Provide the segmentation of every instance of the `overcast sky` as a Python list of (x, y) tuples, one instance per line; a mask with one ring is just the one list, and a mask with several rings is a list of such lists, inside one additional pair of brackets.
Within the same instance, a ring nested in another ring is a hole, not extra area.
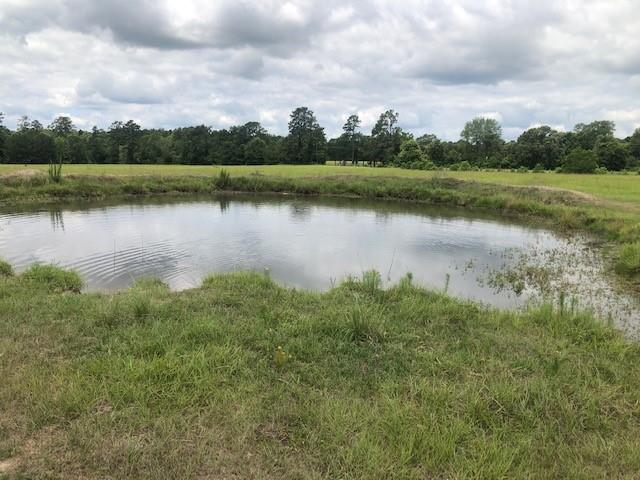
[(279, 1), (203, 0), (0, 0), (0, 110), (6, 113), (5, 123), (12, 128), (23, 113), (47, 125), (57, 115), (70, 115), (80, 128), (107, 127), (114, 120), (134, 119), (145, 127), (167, 127), (205, 124), (220, 128), (257, 119), (272, 132), (285, 133), (290, 110), (303, 104), (313, 109), (330, 136), (338, 133), (348, 114), (359, 113), (367, 132), (381, 111), (391, 107), (400, 113), (400, 126), (416, 134), (430, 132), (447, 139), (457, 139), (465, 121), (480, 114), (501, 120), (506, 138), (515, 138), (526, 128), (543, 123), (570, 131), (575, 123), (601, 119), (616, 120), (618, 136), (627, 136), (640, 124), (640, 0), (390, 0), (386, 1), (302, 0)]

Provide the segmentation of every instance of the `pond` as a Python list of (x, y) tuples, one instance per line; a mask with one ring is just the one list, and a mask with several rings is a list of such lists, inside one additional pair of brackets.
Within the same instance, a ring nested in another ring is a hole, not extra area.
[(413, 203), (267, 196), (218, 197), (140, 200), (123, 204), (87, 204), (0, 211), (0, 255), (19, 271), (34, 263), (51, 263), (78, 271), (89, 291), (107, 291), (125, 288), (141, 277), (156, 277), (178, 290), (197, 286), (210, 273), (249, 270), (264, 272), (281, 284), (316, 290), (328, 289), (345, 278), (372, 269), (379, 271), (385, 283), (393, 284), (410, 271), (416, 283), (462, 297), (505, 308), (521, 307), (531, 300), (562, 295), (567, 305), (594, 308), (599, 315), (630, 331), (638, 322), (635, 300), (619, 293), (606, 275), (599, 252), (585, 239), (568, 239), (540, 227), (516, 223), (503, 218), (459, 209), (436, 208)]

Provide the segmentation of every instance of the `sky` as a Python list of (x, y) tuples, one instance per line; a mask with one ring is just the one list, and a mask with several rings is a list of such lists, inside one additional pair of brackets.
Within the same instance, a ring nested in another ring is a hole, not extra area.
[(12, 128), (22, 114), (47, 124), (58, 115), (69, 115), (79, 128), (107, 127), (115, 120), (133, 119), (144, 127), (167, 128), (204, 124), (218, 129), (257, 120), (274, 133), (285, 134), (291, 109), (303, 105), (312, 109), (329, 136), (338, 135), (347, 116), (357, 112), (367, 133), (381, 112), (390, 107), (400, 113), (399, 125), (414, 134), (434, 133), (443, 139), (456, 140), (466, 121), (478, 115), (499, 119), (506, 139), (513, 139), (529, 127), (545, 124), (561, 130), (571, 130), (576, 123), (610, 119), (617, 123), (617, 136), (626, 137), (640, 124), (640, 10), (637, 0), (365, 0), (349, 2), (342, 0), (237, 1), (233, 0), (0, 0), (0, 111), (5, 113), (5, 124)]

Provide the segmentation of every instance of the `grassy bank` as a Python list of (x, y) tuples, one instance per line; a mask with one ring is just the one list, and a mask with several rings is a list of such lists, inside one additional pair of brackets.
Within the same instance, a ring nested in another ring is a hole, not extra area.
[[(235, 176), (246, 176), (257, 172), (263, 175), (293, 178), (341, 175), (375, 177), (393, 177), (427, 179), (436, 176), (443, 176), (442, 172), (423, 171), (395, 168), (345, 167), (330, 165), (296, 165), (218, 166), (161, 165), (64, 165), (63, 174), (98, 176), (116, 175), (121, 176), (215, 176), (223, 168)], [(529, 186), (539, 186), (579, 191), (606, 199), (635, 203), (640, 207), (640, 175), (632, 174), (618, 174), (596, 175), (550, 173), (518, 173), (509, 171), (457, 172), (449, 171), (444, 174), (451, 178), (504, 185)], [(27, 168), (47, 173), (47, 165), (0, 165), (0, 175), (18, 172)]]
[(592, 197), (555, 189), (507, 186), (480, 182), (464, 181), (448, 177), (412, 178), (367, 176), (291, 177), (254, 174), (239, 177), (232, 174), (212, 176), (67, 176), (62, 183), (50, 183), (42, 176), (0, 176), (0, 206), (8, 207), (18, 204), (156, 194), (206, 194), (220, 191), (289, 193), (303, 195), (334, 195), (406, 200), (435, 204), (484, 209), (544, 222), (549, 226), (571, 232), (584, 231), (592, 233), (613, 244), (612, 264), (621, 276), (636, 283), (640, 277), (640, 204), (631, 203), (619, 204)]
[(0, 273), (0, 474), (13, 478), (339, 478), (634, 478), (640, 468), (640, 345), (624, 341), (617, 333), (581, 313), (543, 308), (519, 314), (491, 310), (414, 287), (408, 278), (390, 290), (381, 290), (376, 275), (368, 274), (323, 294), (281, 288), (260, 274), (230, 274), (208, 278), (199, 289), (173, 293), (157, 282), (143, 280), (130, 290), (112, 295), (75, 293), (79, 281), (73, 274), (39, 266), (18, 277)]

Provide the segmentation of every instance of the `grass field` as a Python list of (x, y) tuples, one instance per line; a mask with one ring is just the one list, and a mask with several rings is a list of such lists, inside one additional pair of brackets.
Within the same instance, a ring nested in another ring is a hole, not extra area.
[[(114, 294), (78, 294), (82, 282), (74, 273), (42, 265), (17, 276), (0, 260), (0, 478), (280, 478), (284, 479), (563, 478), (638, 478), (640, 458), (640, 346), (589, 315), (566, 307), (543, 306), (524, 312), (497, 311), (421, 289), (407, 277), (398, 286), (382, 291), (378, 277), (372, 272), (323, 294), (282, 288), (263, 275), (243, 273), (210, 277), (197, 289), (174, 293), (154, 280), (141, 281), (129, 290)], [(568, 189), (588, 193), (599, 198), (550, 189), (522, 188), (515, 179), (555, 179), (557, 174), (476, 173), (456, 174), (482, 181), (461, 181), (438, 174), (392, 169), (275, 166), (265, 167), (229, 167), (232, 176), (220, 175), (217, 167), (67, 166), (62, 183), (51, 183), (43, 176), (0, 176), (0, 204), (5, 210), (35, 203), (147, 195), (231, 192), (264, 192), (385, 198), (489, 210), (573, 232), (587, 231), (613, 245), (612, 263), (632, 287), (640, 275), (640, 213), (637, 187), (640, 176), (558, 176)]]
[[(64, 174), (91, 175), (152, 175), (169, 176), (192, 175), (216, 175), (222, 167), (233, 175), (246, 175), (256, 172), (266, 175), (289, 177), (307, 177), (333, 175), (396, 176), (411, 178), (426, 178), (443, 175), (454, 178), (506, 185), (531, 186), (542, 186), (579, 191), (606, 199), (640, 204), (640, 175), (632, 174), (624, 175), (620, 174), (592, 175), (545, 173), (518, 173), (507, 171), (485, 172), (436, 172), (411, 170), (396, 168), (379, 168), (324, 165), (309, 165), (230, 166), (146, 165), (65, 165), (63, 170)], [(26, 167), (22, 165), (0, 165), (0, 175), (30, 168), (34, 168), (46, 172), (47, 165), (35, 165)]]
[(566, 478), (635, 478), (640, 469), (640, 344), (628, 342), (587, 315), (544, 307), (520, 314), (494, 311), (414, 287), (408, 278), (390, 290), (380, 290), (378, 277), (370, 273), (323, 294), (280, 288), (261, 274), (228, 274), (207, 279), (201, 288), (173, 294), (156, 281), (141, 281), (131, 290), (111, 295), (73, 293), (80, 286), (77, 276), (41, 266), (18, 277), (0, 275), (0, 475), (16, 478), (279, 478), (283, 479)]

